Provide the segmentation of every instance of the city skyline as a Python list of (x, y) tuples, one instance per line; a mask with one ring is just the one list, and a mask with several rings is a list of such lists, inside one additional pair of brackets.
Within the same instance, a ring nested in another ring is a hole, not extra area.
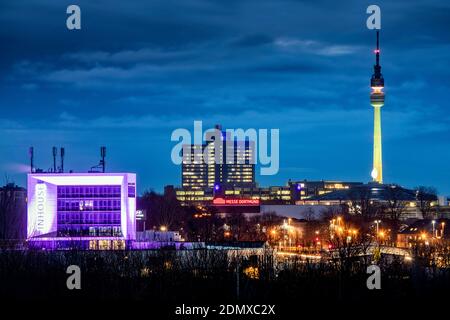
[[(177, 128), (192, 129), (193, 120), (202, 120), (210, 127), (219, 122), (225, 128), (280, 128), (280, 173), (274, 176), (255, 178), (262, 185), (284, 185), (289, 179), (371, 181), (373, 117), (369, 102), (369, 78), (373, 70), (374, 33), (365, 28), (365, 10), (369, 2), (351, 1), (345, 4), (322, 0), (317, 3), (290, 1), (235, 1), (227, 2), (190, 0), (175, 9), (161, 1), (138, 5), (116, 1), (93, 3), (79, 1), (83, 14), (83, 29), (73, 34), (65, 29), (65, 5), (30, 1), (28, 11), (13, 3), (0, 5), (0, 21), (9, 27), (0, 30), (0, 42), (9, 44), (3, 48), (0, 68), (5, 76), (1, 78), (0, 154), (0, 174), (6, 174), (17, 184), (25, 186), (29, 146), (35, 146), (35, 165), (45, 170), (52, 166), (51, 146), (66, 147), (65, 168), (84, 172), (99, 161), (98, 148), (103, 145), (108, 146), (107, 171), (137, 172), (139, 192), (152, 188), (161, 191), (166, 184), (180, 185), (181, 167), (170, 162), (170, 133)], [(382, 39), (383, 73), (389, 80), (386, 87), (388, 108), (383, 111), (383, 177), (385, 183), (398, 183), (407, 187), (424, 185), (437, 187), (439, 194), (450, 195), (448, 163), (450, 155), (446, 148), (450, 134), (447, 106), (450, 68), (448, 61), (450, 35), (445, 14), (450, 12), (450, 6), (443, 1), (420, 1), (412, 7), (405, 0), (395, 4), (379, 0), (382, 11)], [(11, 20), (20, 12), (23, 18)]]

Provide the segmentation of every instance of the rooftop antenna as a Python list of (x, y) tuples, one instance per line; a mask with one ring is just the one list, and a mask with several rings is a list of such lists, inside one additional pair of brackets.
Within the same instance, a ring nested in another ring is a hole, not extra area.
[(384, 79), (381, 73), (380, 58), (379, 34), (379, 30), (378, 29), (376, 32), (376, 48), (374, 52), (375, 52), (376, 56), (376, 63), (374, 66), (374, 72), (371, 79), (371, 87), (384, 87)]
[(376, 65), (379, 65), (380, 50), (379, 47), (379, 30), (377, 30), (376, 35), (377, 36), (376, 41)]
[(88, 171), (91, 173), (96, 173), (100, 172), (99, 169), (101, 169), (101, 172), (105, 173), (106, 161), (105, 163), (106, 151), (106, 147), (102, 146), (100, 149), (100, 154), (101, 158), (99, 164), (95, 166), (91, 167), (92, 168)]
[(29, 151), (30, 163), (30, 172), (33, 173), (34, 173), (34, 149), (33, 147), (29, 147)]
[(106, 162), (105, 164), (106, 151), (106, 147), (104, 146), (103, 145), (100, 149), (101, 158), (100, 165), (102, 168), (102, 172), (105, 173), (105, 168)]
[(60, 149), (61, 165), (61, 169), (60, 167), (61, 173), (64, 173), (64, 163), (65, 149), (66, 148), (62, 147)]
[(56, 162), (57, 152), (57, 148), (55, 147), (52, 148), (53, 162), (53, 172), (55, 173), (57, 172), (56, 167)]

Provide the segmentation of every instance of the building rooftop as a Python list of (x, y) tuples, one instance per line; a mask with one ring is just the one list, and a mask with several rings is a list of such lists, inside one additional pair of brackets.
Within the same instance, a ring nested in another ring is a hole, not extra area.
[[(309, 201), (348, 201), (365, 199), (363, 200), (386, 201), (392, 199), (403, 201), (417, 201), (417, 194), (415, 190), (407, 189), (397, 185), (372, 183), (367, 183), (369, 184), (355, 185), (348, 189), (337, 190), (326, 194), (311, 197), (304, 200)], [(428, 194), (429, 200), (436, 200), (436, 197)]]
[(450, 237), (450, 229), (449, 227), (450, 219), (434, 219), (436, 220), (428, 219), (422, 219), (416, 221), (398, 233), (400, 234), (415, 234), (425, 232), (432, 234), (433, 232), (433, 221), (435, 221), (434, 226), (434, 230), (441, 230), (443, 223), (444, 225), (444, 234), (445, 238)]

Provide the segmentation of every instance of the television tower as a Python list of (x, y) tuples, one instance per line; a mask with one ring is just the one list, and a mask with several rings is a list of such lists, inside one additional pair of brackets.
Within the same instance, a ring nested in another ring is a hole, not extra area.
[(376, 32), (376, 48), (374, 52), (376, 56), (376, 63), (374, 66), (374, 72), (371, 78), (371, 90), (370, 100), (371, 104), (374, 109), (374, 132), (373, 155), (373, 168), (371, 174), (373, 181), (379, 183), (383, 183), (382, 156), (382, 144), (381, 121), (381, 108), (384, 104), (384, 79), (381, 73), (379, 41), (379, 29)]

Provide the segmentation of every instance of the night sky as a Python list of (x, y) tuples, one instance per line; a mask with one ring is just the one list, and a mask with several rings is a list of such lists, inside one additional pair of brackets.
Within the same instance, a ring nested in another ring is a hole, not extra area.
[[(377, 4), (382, 8), (381, 63), (386, 85), (386, 103), (382, 110), (384, 181), (410, 187), (421, 185), (437, 187), (439, 194), (450, 195), (450, 118), (449, 114), (450, 58), (450, 3), (446, 0), (393, 1), (257, 0), (207, 0), (91, 1), (10, 0), (0, 2), (0, 172), (3, 185), (6, 175), (19, 185), (25, 185), (29, 146), (35, 146), (36, 166), (47, 170), (51, 165), (51, 146), (66, 147), (66, 169), (85, 171), (99, 162), (99, 146), (107, 145), (107, 170), (138, 173), (138, 185), (141, 192), (146, 189), (162, 190), (165, 184), (179, 185), (181, 168), (171, 163), (170, 152), (175, 143), (170, 141), (171, 132), (178, 127), (193, 130), (193, 120), (202, 120), (207, 128), (219, 122), (225, 128), (280, 128), (280, 172), (274, 176), (256, 177), (260, 185), (284, 185), (288, 179), (329, 179), (367, 182), (371, 178), (373, 111), (369, 103), (369, 81), (373, 70), (375, 33), (366, 28), (366, 9), (369, 4)], [(66, 30), (66, 9), (69, 4), (79, 4), (82, 11), (82, 31)]]

